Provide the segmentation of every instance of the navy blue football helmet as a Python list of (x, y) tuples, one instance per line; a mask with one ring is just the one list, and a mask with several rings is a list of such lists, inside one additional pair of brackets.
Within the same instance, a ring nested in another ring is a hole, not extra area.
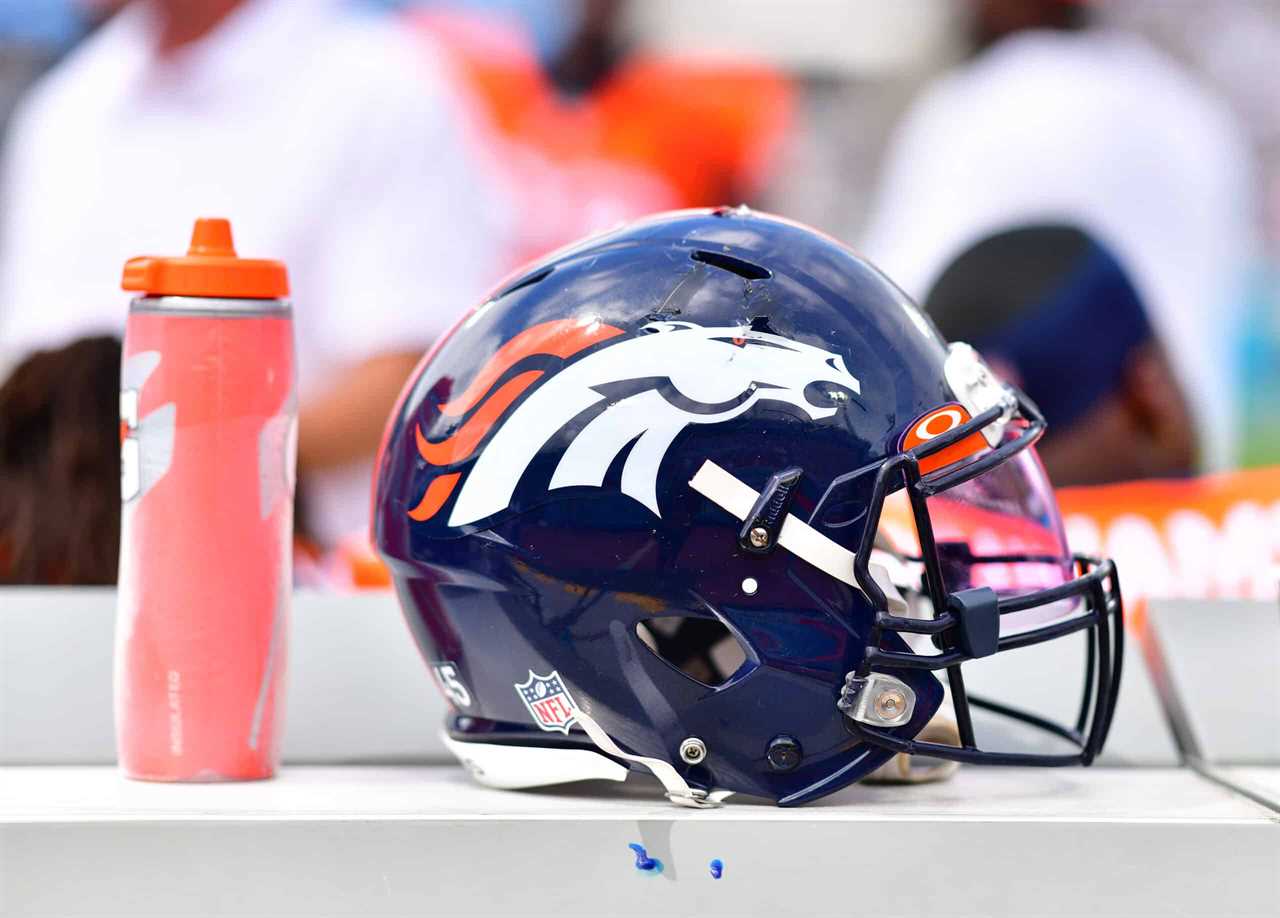
[[(650, 771), (676, 803), (706, 807), (735, 792), (790, 805), (814, 800), (868, 776), (897, 753), (968, 763), (1088, 765), (1104, 743), (1117, 697), (1123, 647), (1120, 592), (1112, 563), (1069, 554), (1055, 500), (1032, 446), (1045, 427), (1035, 405), (993, 376), (970, 347), (945, 343), (927, 318), (885, 277), (836, 241), (795, 223), (740, 208), (662, 214), (560, 251), (522, 272), (469, 313), (425, 357), (391, 416), (378, 463), (372, 537), (388, 564), (412, 634), (451, 706), (445, 740), (478, 780), (497, 787), (524, 787)], [(1064, 725), (965, 692), (962, 667), (968, 661), (1083, 632), (1083, 693), (1075, 722)], [(1051, 732), (1068, 747), (1062, 754), (989, 751), (975, 742), (971, 705)], [(944, 701), (944, 672), (959, 737), (955, 746), (918, 738)]]

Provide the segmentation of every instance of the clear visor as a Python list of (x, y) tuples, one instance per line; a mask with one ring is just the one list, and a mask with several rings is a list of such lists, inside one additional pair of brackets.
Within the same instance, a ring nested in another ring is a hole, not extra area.
[[(988, 587), (1004, 598), (1054, 587), (1074, 579), (1075, 572), (1053, 490), (1034, 448), (1028, 448), (974, 479), (927, 499), (946, 590), (955, 591), (976, 587)], [(1002, 623), (1002, 632), (1071, 614), (1078, 609), (1081, 600), (1077, 597), (1005, 617)]]
[[(980, 476), (926, 499), (946, 593), (987, 586), (1004, 599), (1064, 584), (1074, 578), (1074, 567), (1052, 487), (1034, 449), (1029, 447)], [(922, 569), (920, 544), (906, 490), (900, 490), (886, 498), (876, 542), (877, 549), (892, 558), (903, 579), (917, 579)], [(1072, 614), (1079, 608), (1080, 600), (1076, 597), (1003, 617), (1002, 635)], [(923, 584), (918, 581), (896, 584), (923, 595)]]

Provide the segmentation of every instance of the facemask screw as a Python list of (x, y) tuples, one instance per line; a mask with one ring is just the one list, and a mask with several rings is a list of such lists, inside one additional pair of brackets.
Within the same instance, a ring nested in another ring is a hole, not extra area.
[(762, 549), (768, 546), (769, 542), (769, 535), (767, 530), (763, 527), (758, 526), (751, 529), (749, 533), (749, 540), (751, 545), (756, 548)]
[(899, 689), (895, 687), (887, 687), (876, 695), (874, 703), (876, 714), (885, 721), (892, 721), (899, 717), (906, 708), (907, 700), (905, 694)]
[(680, 757), (685, 763), (692, 765), (700, 763), (705, 759), (707, 752), (706, 744), (698, 737), (689, 737), (682, 741), (679, 751)]

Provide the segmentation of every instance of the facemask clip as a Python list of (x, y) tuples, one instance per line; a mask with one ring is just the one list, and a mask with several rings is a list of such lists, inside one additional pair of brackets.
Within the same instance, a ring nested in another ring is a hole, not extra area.
[(878, 727), (891, 727), (900, 726), (909, 722), (914, 712), (916, 694), (910, 686), (895, 677), (882, 673), (872, 672), (864, 678), (858, 678), (855, 673), (848, 673), (837, 706), (845, 715), (856, 721)]
[(999, 648), (1000, 614), (997, 594), (989, 587), (979, 587), (951, 593), (948, 599), (948, 610), (959, 625), (956, 630), (959, 647), (967, 655), (975, 659), (993, 655)]
[(757, 556), (767, 556), (776, 548), (779, 533), (786, 518), (797, 486), (803, 474), (802, 468), (793, 467), (774, 474), (769, 480), (753, 505), (739, 532), (739, 545), (744, 551)]

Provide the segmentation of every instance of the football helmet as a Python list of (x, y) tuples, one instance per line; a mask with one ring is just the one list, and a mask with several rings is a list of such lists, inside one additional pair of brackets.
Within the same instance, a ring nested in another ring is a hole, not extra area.
[[(479, 781), (498, 787), (524, 787), (649, 771), (676, 803), (705, 807), (736, 791), (790, 805), (814, 800), (863, 778), (900, 752), (974, 764), (1088, 765), (1105, 741), (1117, 698), (1123, 648), (1122, 610), (1114, 565), (1069, 554), (1054, 496), (1032, 446), (1045, 427), (1034, 404), (992, 375), (971, 347), (945, 344), (929, 320), (885, 277), (842, 245), (804, 226), (740, 207), (661, 214), (562, 250), (518, 274), (465, 316), (424, 358), (392, 413), (377, 464), (372, 539), (390, 569), (410, 630), (450, 705), (445, 741)], [(1066, 725), (965, 692), (965, 662), (1076, 633), (1086, 636), (1078, 717)], [(1052, 733), (1067, 746), (1058, 754), (991, 751), (976, 743), (970, 708), (980, 707)], [(960, 741), (957, 746), (918, 738), (944, 700), (946, 682)]]

